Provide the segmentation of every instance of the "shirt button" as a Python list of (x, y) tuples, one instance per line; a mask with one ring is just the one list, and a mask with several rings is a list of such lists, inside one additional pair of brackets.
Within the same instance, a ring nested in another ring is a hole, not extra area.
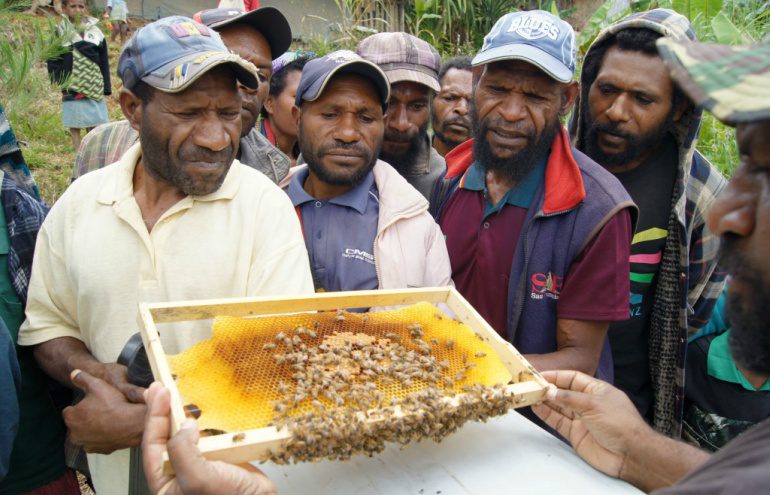
[(488, 222), (484, 222), (483, 224), (483, 228), (485, 229), (489, 229), (490, 227), (490, 223)]
[(323, 205), (324, 204), (320, 201), (316, 201), (315, 203), (315, 207), (318, 208), (322, 207)]

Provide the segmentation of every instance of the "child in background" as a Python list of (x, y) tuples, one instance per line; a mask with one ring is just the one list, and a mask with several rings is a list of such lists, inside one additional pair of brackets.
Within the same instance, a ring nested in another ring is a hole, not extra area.
[(69, 50), (63, 54), (47, 61), (49, 75), (54, 83), (61, 85), (63, 100), (63, 124), (70, 132), (74, 149), (78, 149), (81, 138), (81, 128), (89, 131), (98, 125), (109, 121), (104, 95), (111, 95), (109, 63), (106, 40), (98, 25), (98, 20), (86, 15), (85, 0), (62, 0), (64, 18), (57, 28), (57, 32), (62, 38), (62, 44)]
[(128, 8), (125, 0), (108, 0), (106, 8), (102, 18), (109, 19), (111, 23), (111, 41), (115, 42), (118, 32), (120, 35), (120, 42), (122, 47), (124, 45), (127, 37), (128, 27), (127, 20), (128, 12)]

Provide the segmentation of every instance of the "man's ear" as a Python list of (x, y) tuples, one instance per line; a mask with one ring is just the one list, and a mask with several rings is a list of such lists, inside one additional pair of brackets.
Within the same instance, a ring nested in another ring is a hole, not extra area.
[(301, 113), (301, 109), (295, 105), (293, 105), (291, 110), (293, 119), (298, 128), (299, 126), (300, 117)]
[(680, 91), (680, 96), (675, 103), (676, 105), (673, 112), (673, 122), (679, 123), (686, 112), (691, 109), (693, 104), (690, 100), (684, 93)]
[(573, 81), (569, 83), (564, 85), (562, 89), (562, 98), (560, 112), (560, 116), (566, 116), (570, 111), (576, 100), (579, 93), (579, 85), (577, 81)]
[(141, 128), (142, 117), (144, 109), (144, 104), (141, 99), (141, 98), (126, 88), (122, 88), (119, 95), (120, 105), (123, 113), (133, 129), (139, 132)]

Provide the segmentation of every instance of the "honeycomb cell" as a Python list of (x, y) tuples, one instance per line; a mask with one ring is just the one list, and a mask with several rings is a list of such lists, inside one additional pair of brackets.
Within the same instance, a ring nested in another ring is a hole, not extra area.
[[(240, 431), (268, 426), (280, 415), (296, 415), (315, 410), (341, 408), (375, 408), (402, 400), (411, 394), (428, 389), (441, 389), (448, 395), (462, 392), (464, 386), (476, 384), (491, 386), (510, 383), (512, 377), (495, 351), (468, 326), (448, 317), (430, 303), (420, 303), (401, 309), (360, 314), (335, 311), (251, 318), (217, 317), (214, 323), (212, 337), (168, 359), (184, 404), (192, 404), (202, 412), (198, 421), (201, 429)], [(306, 382), (316, 383), (312, 388)]]

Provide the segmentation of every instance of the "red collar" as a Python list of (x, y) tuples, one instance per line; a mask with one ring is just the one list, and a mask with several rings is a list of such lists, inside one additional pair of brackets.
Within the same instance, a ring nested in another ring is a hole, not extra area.
[(273, 146), (276, 146), (276, 140), (275, 135), (271, 127), (267, 118), (263, 118), (264, 129), (265, 131), (265, 136), (268, 140)]
[[(584, 199), (586, 195), (581, 172), (571, 152), (570, 141), (564, 128), (554, 141), (547, 165), (545, 177), (545, 196), (543, 208), (543, 213), (547, 214), (556, 213), (574, 208)], [(473, 138), (455, 148), (446, 155), (447, 170), (446, 177), (448, 179), (462, 175), (474, 161), (473, 150)]]

